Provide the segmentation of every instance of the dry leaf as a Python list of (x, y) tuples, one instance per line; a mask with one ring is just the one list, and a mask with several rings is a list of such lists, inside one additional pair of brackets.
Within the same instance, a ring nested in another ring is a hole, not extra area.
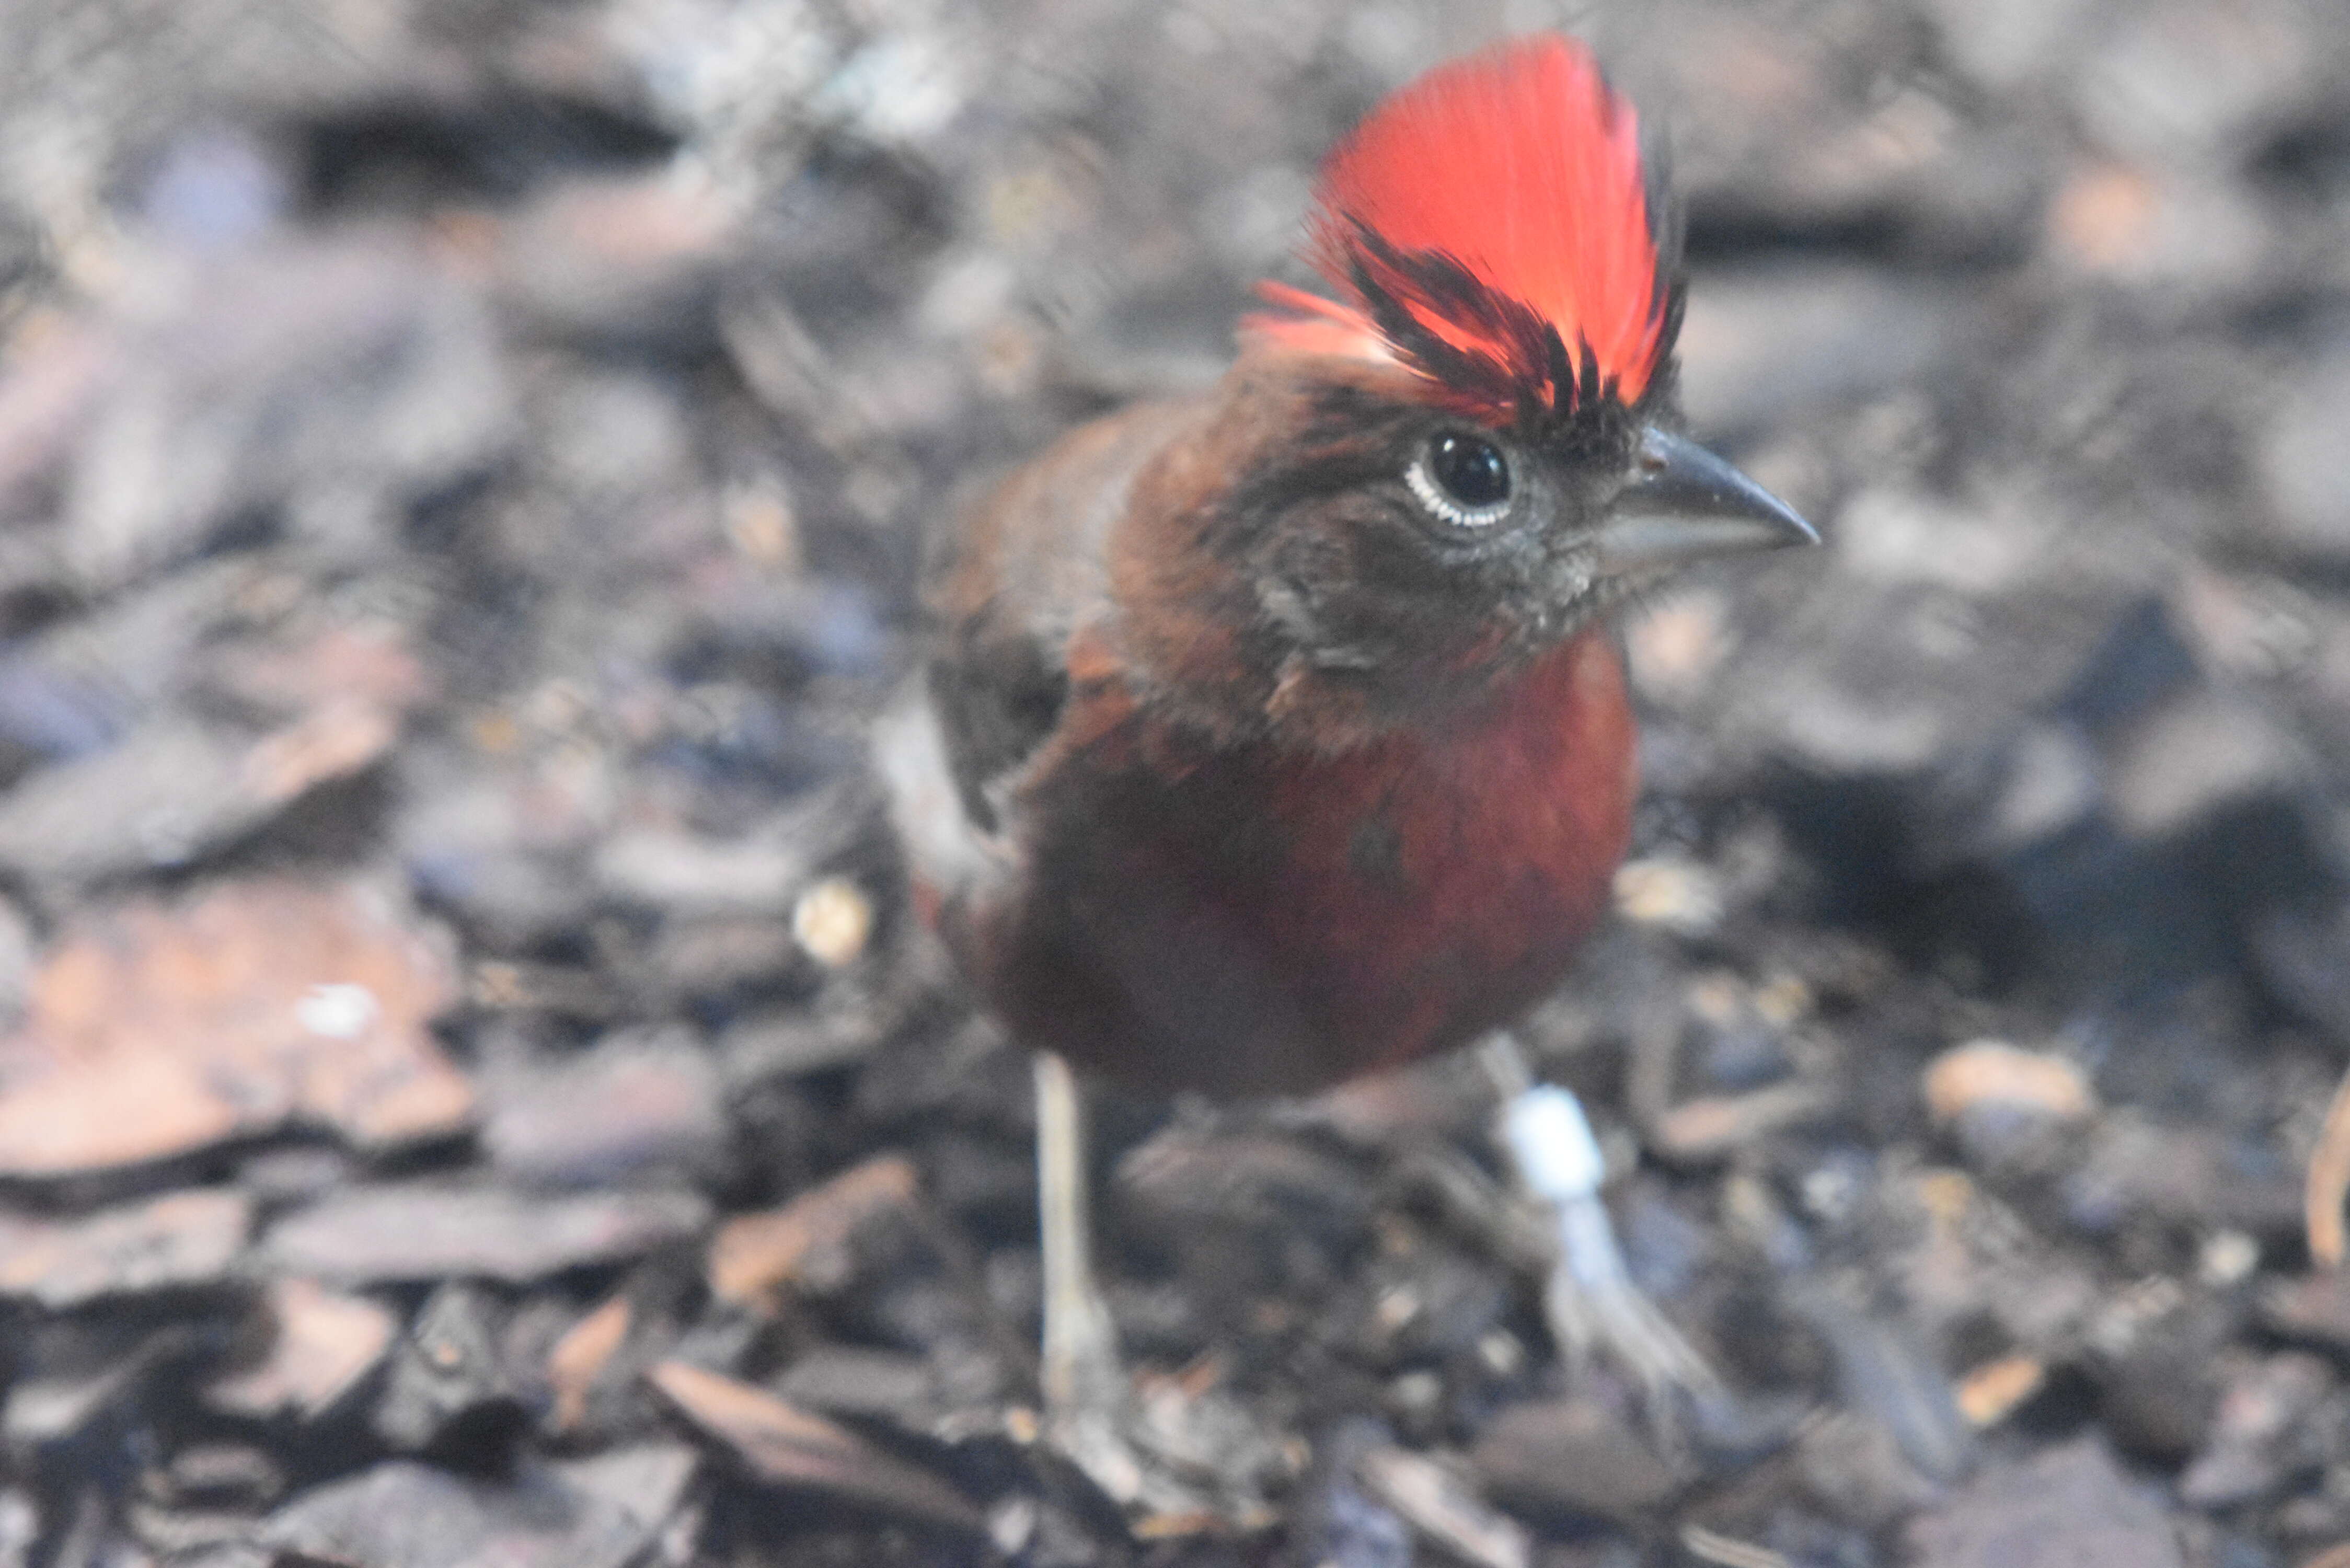
[(647, 1374), (649, 1382), (702, 1431), (728, 1447), (754, 1476), (771, 1483), (831, 1492), (932, 1522), (976, 1532), (984, 1529), (983, 1516), (966, 1498), (935, 1476), (886, 1453), (837, 1424), (801, 1410), (753, 1386), (674, 1360), (659, 1364)]

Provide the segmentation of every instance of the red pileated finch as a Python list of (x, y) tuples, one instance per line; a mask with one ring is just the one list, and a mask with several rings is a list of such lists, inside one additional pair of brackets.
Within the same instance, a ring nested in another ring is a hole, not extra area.
[(1677, 222), (1645, 171), (1635, 118), (1577, 43), (1538, 35), (1436, 68), (1387, 99), (1327, 159), (1308, 254), (1336, 298), (1265, 285), (1274, 312), (1244, 321), (1237, 362), (1206, 395), (1134, 407), (1076, 430), (1013, 475), (947, 539), (928, 584), (936, 635), (919, 702), (885, 726), (884, 754), (922, 907), (985, 999), (1021, 1041), (1134, 1084), (1220, 1095), (1302, 1093), (1464, 1044), (1510, 1022), (1549, 990), (1606, 907), (1636, 797), (1635, 728), (1607, 610), (1692, 559), (1814, 540), (1794, 512), (1669, 428), (1681, 296)]

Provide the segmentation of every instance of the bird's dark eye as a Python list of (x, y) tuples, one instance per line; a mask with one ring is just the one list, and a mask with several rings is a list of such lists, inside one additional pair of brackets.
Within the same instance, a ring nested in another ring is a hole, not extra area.
[(1437, 437), (1430, 444), (1429, 458), (1431, 475), (1451, 498), (1467, 508), (1481, 509), (1506, 501), (1512, 489), (1508, 462), (1498, 448), (1485, 441), (1452, 432)]
[(1508, 513), (1514, 485), (1508, 458), (1497, 444), (1478, 435), (1450, 431), (1433, 437), (1405, 475), (1413, 494), (1432, 515), (1459, 527), (1482, 527), (1499, 521)]

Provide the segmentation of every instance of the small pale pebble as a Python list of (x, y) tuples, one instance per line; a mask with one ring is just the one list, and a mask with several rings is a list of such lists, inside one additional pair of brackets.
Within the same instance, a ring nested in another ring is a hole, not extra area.
[(869, 898), (853, 881), (840, 876), (821, 879), (800, 895), (794, 907), (791, 920), (792, 934), (805, 950), (827, 968), (841, 969), (852, 963), (863, 953), (872, 930), (873, 910)]
[(2025, 1355), (2005, 1355), (1973, 1368), (1960, 1381), (1955, 1394), (1960, 1410), (1970, 1426), (1981, 1429), (1998, 1424), (2032, 1398), (2046, 1383), (2046, 1366), (2039, 1358)]
[(2256, 1270), (2262, 1258), (2258, 1240), (2241, 1231), (2230, 1229), (2216, 1231), (2205, 1238), (2199, 1251), (2198, 1275), (2203, 1283), (2216, 1289), (2224, 1289), (2243, 1281)]
[(1627, 862), (1617, 872), (1613, 885), (1616, 908), (1628, 919), (1692, 938), (1708, 935), (1719, 926), (1725, 911), (1719, 879), (1706, 867), (1686, 860), (1655, 857)]

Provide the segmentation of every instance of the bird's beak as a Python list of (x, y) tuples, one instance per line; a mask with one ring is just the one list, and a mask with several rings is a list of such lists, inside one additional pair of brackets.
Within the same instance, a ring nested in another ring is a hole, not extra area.
[(1600, 576), (1651, 576), (1715, 556), (1820, 543), (1818, 534), (1799, 514), (1725, 461), (1689, 441), (1651, 426), (1643, 431), (1635, 476), (1596, 534)]

